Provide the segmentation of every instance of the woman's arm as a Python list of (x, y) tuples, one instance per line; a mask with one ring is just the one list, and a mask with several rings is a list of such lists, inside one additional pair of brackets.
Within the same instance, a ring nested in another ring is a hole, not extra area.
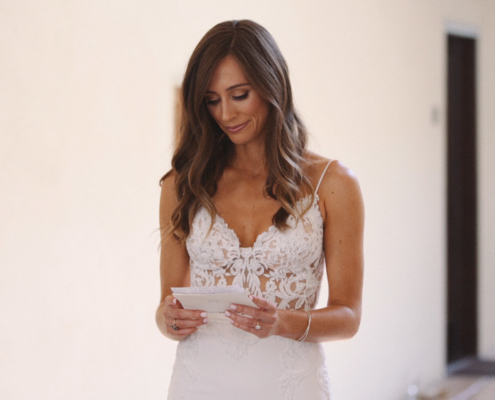
[[(305, 341), (310, 342), (319, 342), (349, 338), (355, 335), (360, 325), (363, 277), (363, 246), (364, 208), (360, 188), (354, 173), (337, 161), (330, 164), (319, 189), (320, 207), (324, 220), (324, 249), (329, 288), (328, 306), (311, 312), (312, 318), (310, 329)], [(257, 310), (250, 307), (237, 306), (236, 312), (244, 313), (256, 319), (249, 320), (232, 312), (230, 316), (234, 321), (235, 326), (261, 337), (277, 335), (297, 340), (304, 334), (308, 325), (308, 317), (305, 311), (278, 310), (275, 305), (263, 299), (254, 296), (253, 300), (262, 310)], [(262, 320), (264, 329), (258, 331), (252, 326), (257, 319)]]
[[(171, 287), (178, 287), (189, 286), (189, 257), (185, 245), (180, 243), (174, 236), (168, 234), (170, 227), (170, 217), (176, 205), (174, 188), (175, 174), (171, 174), (163, 181), (162, 186), (160, 202), (160, 220), (161, 242), (160, 267), (161, 289), (161, 296), (160, 303), (156, 312), (156, 321), (159, 329), (166, 336), (174, 340), (182, 340), (190, 334), (197, 330), (197, 327), (207, 322), (205, 312), (198, 310), (187, 310), (183, 309), (179, 302), (172, 296)], [(171, 329), (174, 322), (180, 328), (177, 330)]]
[[(339, 162), (333, 161), (323, 179), (319, 191), (321, 209), (324, 213), (324, 248), (329, 290), (328, 307), (313, 311), (310, 331), (305, 341), (318, 342), (349, 338), (357, 333), (361, 321), (363, 274), (363, 249), (364, 207), (360, 188), (355, 174)], [(296, 339), (304, 333), (308, 320), (306, 313), (293, 313), (290, 317), (285, 312), (281, 319), (280, 335)]]

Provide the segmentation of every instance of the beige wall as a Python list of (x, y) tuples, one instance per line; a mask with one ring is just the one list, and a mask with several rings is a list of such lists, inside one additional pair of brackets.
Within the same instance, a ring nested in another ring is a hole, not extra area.
[(312, 133), (311, 147), (330, 158), (339, 158), (359, 175), (366, 203), (366, 267), (363, 322), (359, 334), (350, 341), (325, 344), (334, 391), (338, 400), (398, 399), (405, 394), (407, 383), (429, 384), (445, 374), (445, 32), (448, 21), (474, 27), (479, 31), (480, 273), (480, 346), (483, 356), (495, 350), (494, 273), (495, 187), (494, 169), (495, 89), (495, 4), (490, 1), (447, 0), (275, 1), (186, 1), (24, 2), (5, 0), (0, 4), (0, 372), (0, 399), (164, 399), (176, 346), (160, 336), (153, 319), (159, 296), (157, 210), (160, 176), (168, 169), (172, 139), (174, 86), (179, 85), (188, 57), (201, 36), (215, 23), (228, 19), (251, 18), (264, 25), (275, 36), (291, 68), (296, 102)]

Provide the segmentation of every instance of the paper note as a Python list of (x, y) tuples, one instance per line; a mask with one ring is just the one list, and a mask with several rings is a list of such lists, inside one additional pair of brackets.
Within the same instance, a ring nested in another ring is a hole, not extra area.
[(251, 300), (241, 287), (236, 285), (236, 286), (217, 287), (205, 288), (204, 287), (198, 288), (194, 287), (188, 288), (172, 288), (173, 294), (180, 302), (185, 309), (202, 310), (211, 313), (222, 313), (230, 308), (231, 304), (239, 304), (258, 308), (255, 303)]

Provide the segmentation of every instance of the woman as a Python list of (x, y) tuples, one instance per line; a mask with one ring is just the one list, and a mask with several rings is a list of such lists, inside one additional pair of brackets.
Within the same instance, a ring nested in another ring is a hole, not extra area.
[[(306, 149), (306, 129), (294, 108), (287, 66), (273, 38), (263, 27), (250, 20), (219, 23), (203, 37), (191, 56), (182, 86), (183, 114), (180, 143), (172, 160), (173, 169), (162, 178), (160, 221), (162, 234), (161, 273), (162, 296), (156, 315), (159, 328), (163, 334), (179, 343), (168, 399), (329, 399), (330, 394), (324, 356), (319, 342), (353, 337), (360, 324), (363, 265), (362, 246), (364, 212), (359, 185), (353, 173), (339, 162), (329, 160)], [(213, 318), (202, 310), (185, 310), (172, 294), (171, 287), (192, 286), (223, 286), (240, 284), (258, 307), (232, 305), (223, 319)], [(328, 306), (314, 311), (325, 265), (327, 271), (329, 290)]]

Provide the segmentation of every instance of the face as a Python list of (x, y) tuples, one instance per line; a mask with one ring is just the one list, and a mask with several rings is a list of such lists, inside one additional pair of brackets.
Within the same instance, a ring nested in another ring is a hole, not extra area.
[(235, 145), (244, 145), (250, 143), (264, 143), (265, 128), (269, 112), (268, 102), (261, 97), (246, 77), (242, 69), (232, 56), (227, 56), (217, 66), (210, 81), (205, 99), (208, 111), (220, 127)]

